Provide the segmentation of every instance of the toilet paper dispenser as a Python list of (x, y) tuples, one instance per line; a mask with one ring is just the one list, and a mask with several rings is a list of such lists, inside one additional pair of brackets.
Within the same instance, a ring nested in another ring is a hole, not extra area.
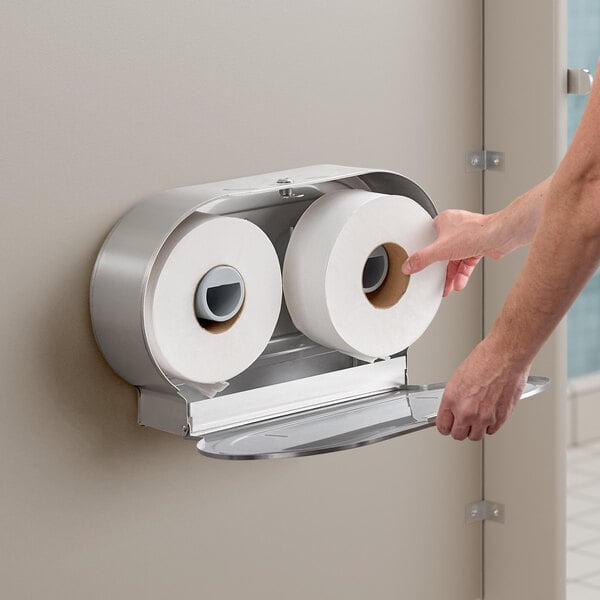
[[(445, 387), (441, 384), (418, 386), (408, 384), (407, 349), (384, 360), (365, 362), (317, 343), (297, 330), (283, 301), (273, 333), (261, 355), (242, 372), (222, 383), (205, 384), (166, 372), (156, 352), (147, 324), (151, 309), (148, 291), (155, 271), (174, 235), (200, 214), (235, 217), (253, 223), (269, 238), (282, 265), (292, 230), (307, 208), (326, 193), (349, 189), (408, 197), (433, 217), (437, 214), (433, 203), (416, 183), (397, 173), (332, 165), (319, 165), (263, 175), (173, 189), (152, 196), (135, 205), (113, 228), (99, 252), (91, 281), (91, 317), (98, 346), (115, 372), (138, 389), (138, 423), (196, 440), (199, 452), (215, 458), (244, 459), (310, 455), (360, 446), (432, 426)], [(214, 335), (234, 322), (249, 301), (243, 276), (232, 266), (215, 264), (196, 283), (192, 297), (185, 299), (198, 322), (192, 326), (207, 326)], [(363, 289), (366, 295), (374, 292), (385, 282), (390, 260), (384, 247), (376, 247), (363, 265)], [(522, 397), (538, 394), (549, 385), (546, 378), (531, 377)]]

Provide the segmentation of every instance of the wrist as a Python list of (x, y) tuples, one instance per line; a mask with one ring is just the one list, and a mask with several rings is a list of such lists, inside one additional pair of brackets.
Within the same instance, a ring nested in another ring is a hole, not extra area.
[(518, 239), (515, 235), (518, 231), (518, 226), (513, 221), (507, 207), (500, 211), (487, 215), (483, 215), (487, 218), (484, 223), (485, 235), (487, 241), (486, 256), (495, 259), (502, 258), (523, 244)]

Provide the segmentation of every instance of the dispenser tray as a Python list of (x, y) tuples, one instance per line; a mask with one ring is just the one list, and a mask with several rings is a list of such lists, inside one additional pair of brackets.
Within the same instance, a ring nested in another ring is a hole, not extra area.
[[(207, 434), (196, 444), (200, 453), (211, 457), (225, 459), (259, 459), (303, 456), (349, 449), (377, 442), (433, 426), (446, 384), (432, 384), (421, 386), (399, 386), (395, 389), (335, 405), (306, 411), (301, 413)], [(521, 399), (536, 395), (549, 387), (548, 378), (531, 376), (522, 393)]]

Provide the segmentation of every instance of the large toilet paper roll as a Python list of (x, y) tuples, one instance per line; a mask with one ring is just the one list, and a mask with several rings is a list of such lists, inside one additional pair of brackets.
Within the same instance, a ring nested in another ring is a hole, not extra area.
[(150, 277), (145, 305), (145, 332), (150, 351), (161, 369), (170, 377), (197, 383), (211, 384), (227, 380), (245, 370), (264, 350), (274, 330), (281, 307), (281, 273), (275, 249), (260, 228), (243, 219), (195, 213), (177, 228), (162, 247)]
[(293, 231), (286, 254), (283, 270), (284, 295), (293, 322), (300, 331), (318, 343), (366, 361), (387, 357), (403, 350), (419, 338), (433, 319), (441, 302), (447, 264), (437, 263), (419, 273), (407, 276), (401, 272), (402, 263), (410, 254), (435, 240), (436, 234), (431, 216), (416, 202), (406, 197), (380, 194), (358, 190), (345, 190), (324, 194), (305, 211)]

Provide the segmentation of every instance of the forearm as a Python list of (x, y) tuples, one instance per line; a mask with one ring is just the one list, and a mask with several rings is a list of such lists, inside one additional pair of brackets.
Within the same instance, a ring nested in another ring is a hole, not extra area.
[(488, 231), (488, 235), (493, 244), (487, 254), (492, 258), (500, 258), (519, 247), (529, 244), (533, 239), (543, 212), (546, 197), (552, 181), (552, 175), (516, 199), (504, 209), (488, 216), (486, 226)]
[(600, 184), (570, 177), (555, 182), (548, 191), (543, 213), (526, 263), (489, 335), (488, 343), (492, 344), (501, 355), (521, 365), (528, 365), (564, 315), (585, 284), (598, 268), (600, 257)]
[(531, 361), (599, 265), (600, 257), (600, 136), (600, 87), (596, 84), (593, 89), (575, 137), (566, 155), (548, 187), (543, 205), (543, 214), (524, 268), (509, 295), (503, 309), (490, 334), (488, 343), (495, 344), (504, 357), (513, 356), (515, 361), (526, 364)]

